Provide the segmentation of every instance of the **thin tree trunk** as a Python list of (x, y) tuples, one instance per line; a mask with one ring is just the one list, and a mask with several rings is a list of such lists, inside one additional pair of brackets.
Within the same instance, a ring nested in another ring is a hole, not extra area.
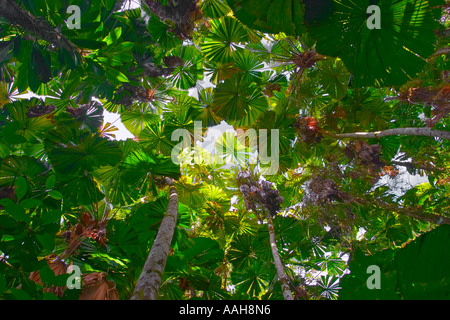
[(323, 131), (324, 134), (337, 139), (352, 138), (360, 139), (379, 138), (396, 135), (426, 136), (442, 138), (443, 139), (450, 139), (450, 131), (435, 130), (427, 127), (414, 128), (413, 126), (408, 128), (402, 128), (388, 129), (383, 131), (371, 132), (359, 132), (351, 133), (335, 134), (327, 131)]
[(275, 266), (278, 274), (278, 279), (280, 283), (284, 298), (284, 300), (293, 300), (292, 292), (289, 287), (288, 279), (284, 271), (284, 266), (280, 258), (276, 244), (275, 233), (271, 217), (268, 217), (268, 226), (270, 241), (271, 248)]
[(6, 18), (11, 24), (19, 26), (23, 28), (27, 31), (52, 44), (60, 48), (63, 48), (70, 52), (74, 52), (77, 48), (67, 39), (44, 20), (35, 17), (25, 10), (20, 7), (14, 0), (0, 0), (0, 17)]
[(130, 300), (156, 300), (160, 287), (168, 255), (176, 224), (178, 212), (178, 197), (176, 188), (172, 179), (166, 178), (167, 183), (169, 184), (170, 192), (170, 196), (167, 211), (165, 216), (163, 219), (160, 227), (149, 254)]

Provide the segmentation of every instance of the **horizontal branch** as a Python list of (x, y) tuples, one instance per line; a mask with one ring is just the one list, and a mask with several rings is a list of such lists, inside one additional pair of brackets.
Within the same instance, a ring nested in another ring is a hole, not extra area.
[(435, 214), (423, 212), (418, 212), (415, 210), (410, 210), (406, 209), (402, 211), (398, 211), (398, 213), (400, 213), (410, 217), (411, 218), (422, 221), (428, 222), (430, 223), (439, 225), (446, 224), (450, 225), (450, 218), (448, 217), (443, 216)]
[(393, 165), (402, 166), (408, 168), (414, 169), (418, 169), (435, 172), (438, 172), (441, 173), (446, 171), (442, 169), (435, 167), (431, 165), (422, 164), (420, 163), (408, 162), (394, 161), (389, 162)]
[(450, 139), (450, 131), (436, 130), (426, 127), (418, 128), (410, 127), (408, 128), (397, 128), (374, 132), (360, 132), (348, 133), (336, 134), (326, 131), (322, 133), (333, 138), (340, 139), (350, 138), (361, 139), (381, 138), (383, 137), (397, 135), (423, 136), (436, 137), (444, 139)]
[(443, 47), (445, 48), (441, 48), (436, 51), (432, 56), (432, 57), (436, 57), (441, 55), (448, 54), (450, 51), (450, 47)]
[(162, 221), (155, 239), (132, 295), (130, 300), (156, 300), (157, 298), (161, 283), (175, 228), (178, 214), (178, 196), (176, 187), (173, 180), (166, 177), (166, 182), (169, 186), (170, 192), (169, 201), (166, 213)]
[(393, 204), (385, 203), (379, 200), (376, 200), (376, 203), (381, 207), (395, 213), (407, 216), (414, 219), (438, 225), (445, 224), (450, 225), (450, 217), (440, 215), (426, 212), (423, 208), (419, 206), (415, 207), (403, 207)]
[(441, 30), (435, 31), (436, 36), (439, 38), (443, 38), (450, 37), (450, 29), (444, 29), (446, 30)]
[(73, 52), (77, 50), (76, 46), (73, 44), (44, 20), (38, 19), (22, 8), (13, 0), (0, 0), (0, 17), (6, 18), (10, 23), (21, 27), (27, 31), (52, 44), (60, 48), (62, 48), (70, 52)]
[(384, 202), (380, 199), (369, 199), (349, 195), (346, 203), (353, 203), (365, 205), (374, 205), (390, 212), (410, 217), (417, 220), (434, 224), (439, 225), (446, 224), (450, 225), (450, 217), (440, 215), (432, 213), (426, 212), (423, 207), (419, 206), (414, 207), (412, 206), (404, 207), (397, 204)]

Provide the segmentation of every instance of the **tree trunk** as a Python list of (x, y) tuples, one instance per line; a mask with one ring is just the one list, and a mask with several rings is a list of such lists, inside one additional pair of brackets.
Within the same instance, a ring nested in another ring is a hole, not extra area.
[(165, 216), (163, 219), (160, 227), (149, 254), (130, 300), (156, 300), (160, 286), (166, 263), (177, 220), (178, 210), (178, 198), (177, 191), (172, 179), (166, 178), (166, 182), (169, 184), (170, 192), (170, 196), (167, 211)]
[(25, 10), (20, 7), (14, 0), (0, 0), (0, 17), (6, 18), (11, 24), (19, 26), (23, 28), (27, 31), (52, 44), (60, 48), (62, 48), (72, 53), (77, 49), (75, 46), (53, 27), (44, 20), (35, 17)]
[(275, 233), (271, 217), (269, 215), (268, 220), (268, 226), (270, 241), (271, 248), (275, 266), (278, 274), (278, 279), (280, 283), (284, 298), (284, 300), (293, 300), (292, 292), (289, 287), (288, 279), (284, 271), (284, 266), (280, 258), (276, 244)]
[(383, 131), (371, 132), (360, 132), (350, 133), (336, 134), (325, 131), (323, 133), (331, 137), (339, 139), (350, 138), (362, 139), (379, 138), (395, 135), (404, 135), (421, 136), (425, 136), (436, 137), (444, 139), (450, 139), (450, 131), (435, 130), (430, 128), (425, 127), (417, 128), (411, 127), (409, 128), (402, 128), (388, 129)]

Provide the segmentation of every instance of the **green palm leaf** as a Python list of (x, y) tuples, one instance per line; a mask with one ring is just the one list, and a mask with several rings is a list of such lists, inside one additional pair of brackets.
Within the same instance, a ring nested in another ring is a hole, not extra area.
[(204, 197), (199, 191), (202, 187), (200, 183), (194, 183), (191, 177), (184, 175), (176, 182), (176, 185), (180, 202), (185, 203), (193, 209), (199, 208), (203, 205), (204, 201)]
[(238, 269), (244, 267), (249, 267), (260, 258), (262, 258), (265, 256), (270, 255), (270, 246), (265, 247), (263, 241), (259, 238), (253, 235), (245, 234), (241, 234), (243, 235), (236, 236), (230, 244), (230, 248), (227, 252), (227, 259), (233, 264), (233, 268)]
[[(177, 97), (175, 101), (171, 103), (167, 106), (170, 110), (165, 117), (164, 121), (165, 123), (164, 129), (167, 134), (171, 136), (173, 131), (180, 129), (187, 129), (194, 137), (194, 123), (193, 119), (197, 117), (199, 103), (196, 99), (190, 96), (186, 92)], [(197, 137), (195, 138), (199, 139), (202, 137)]]
[(171, 159), (160, 154), (158, 156), (155, 151), (150, 153), (140, 149), (134, 151), (125, 158), (122, 165), (123, 175), (128, 180), (131, 182), (135, 182), (147, 178), (149, 174), (165, 176), (178, 179), (180, 175), (179, 167), (173, 163)]
[(63, 196), (64, 201), (71, 205), (75, 206), (84, 205), (91, 205), (97, 203), (106, 196), (101, 192), (97, 183), (91, 176), (83, 175), (68, 175), (65, 173), (57, 173), (57, 179), (62, 182), (57, 186), (61, 192)]
[(178, 179), (180, 175), (180, 171), (179, 166), (175, 165), (168, 156), (166, 157), (153, 151), (148, 152), (141, 148), (138, 143), (129, 139), (123, 142), (123, 159), (116, 166), (103, 166), (94, 172), (95, 176), (101, 183), (111, 201), (122, 204), (128, 204), (140, 197), (146, 195), (149, 188), (151, 186), (149, 182), (152, 175), (158, 175), (170, 177)]
[(213, 106), (214, 98), (214, 92), (213, 88), (207, 88), (199, 91), (198, 95), (199, 97), (200, 107), (197, 108), (198, 112), (196, 116), (195, 115), (195, 120), (200, 120), (204, 126), (209, 127), (220, 123), (221, 118), (215, 114)]
[(245, 24), (250, 27), (268, 33), (278, 33), (283, 32), (290, 35), (298, 35), (304, 33), (305, 29), (303, 23), (303, 10), (301, 1), (293, 0), (227, 0), (228, 3), (232, 9), (236, 17)]
[(197, 80), (201, 80), (203, 76), (203, 70), (202, 65), (203, 61), (200, 50), (194, 46), (190, 46), (182, 45), (171, 51), (170, 55), (183, 59), (183, 64), (176, 67), (169, 77), (178, 88), (184, 89), (188, 89), (195, 86)]
[(259, 57), (259, 58), (268, 63), (272, 63), (275, 61), (289, 61), (292, 57), (292, 48), (285, 39), (281, 40), (277, 40), (268, 42), (269, 41), (262, 41), (255, 43), (250, 43), (245, 47)]
[[(215, 146), (220, 157), (225, 164), (233, 164), (245, 167), (246, 163), (248, 163), (250, 159), (250, 153), (256, 151), (256, 144), (252, 149), (247, 145), (245, 145), (243, 139), (238, 139), (234, 133), (230, 132), (226, 132), (220, 137), (215, 141)], [(256, 137), (252, 136), (254, 137), (249, 137), (249, 139), (256, 139)]]
[(240, 49), (236, 51), (235, 58), (235, 66), (239, 68), (243, 73), (243, 78), (242, 76), (243, 81), (252, 82), (258, 82), (261, 76), (261, 72), (265, 65), (260, 61), (256, 55), (251, 52), (247, 50)]
[(44, 164), (32, 157), (24, 156), (18, 156), (12, 155), (2, 159), (0, 166), (0, 186), (13, 185), (17, 177), (26, 177), (30, 183), (36, 183), (39, 176), (41, 174), (45, 171), (46, 168)]
[(342, 104), (344, 111), (350, 115), (346, 117), (346, 124), (352, 123), (356, 125), (360, 126), (361, 130), (381, 130), (386, 129), (389, 124), (389, 120), (392, 114), (392, 109), (390, 104), (384, 102), (382, 93), (372, 89), (357, 89), (353, 90), (349, 90), (347, 96), (342, 99), (343, 105)]
[(111, 141), (105, 138), (101, 138), (98, 134), (93, 134), (85, 130), (81, 130), (64, 127), (53, 130), (49, 132), (45, 140), (45, 149), (47, 150), (49, 158), (55, 169), (60, 172), (71, 173), (87, 171), (89, 172), (103, 165), (114, 165), (120, 161), (122, 157), (122, 151), (118, 146), (117, 142)]
[(345, 67), (344, 63), (339, 59), (332, 59), (318, 62), (319, 73), (318, 77), (323, 85), (326, 92), (336, 99), (340, 99), (346, 95), (347, 91), (347, 84), (348, 84), (350, 75)]
[(137, 209), (133, 210), (127, 221), (137, 235), (139, 242), (146, 246), (148, 245), (148, 241), (152, 240), (152, 236), (156, 236), (156, 232), (166, 212), (168, 204), (168, 200), (164, 197), (161, 197), (156, 200), (151, 202), (146, 203), (137, 207)]
[(68, 107), (66, 108), (66, 112), (57, 114), (55, 118), (59, 125), (65, 126), (66, 125), (74, 125), (79, 126), (80, 129), (86, 129), (91, 132), (95, 132), (99, 129), (103, 122), (103, 108), (101, 104), (95, 102), (88, 105), (83, 105), (75, 107), (76, 108)]
[(139, 135), (139, 141), (143, 147), (149, 150), (154, 150), (162, 153), (166, 155), (171, 155), (172, 150), (175, 146), (175, 142), (171, 141), (171, 134), (166, 131), (162, 122), (158, 120), (157, 122), (153, 122), (144, 129)]
[(211, 21), (211, 34), (206, 38), (201, 46), (202, 51), (209, 60), (223, 63), (227, 63), (231, 62), (237, 44), (248, 40), (248, 34), (242, 26), (239, 21), (231, 17), (228, 16)]
[(244, 81), (238, 76), (234, 76), (217, 86), (214, 97), (214, 111), (216, 114), (235, 126), (247, 128), (251, 126), (267, 108), (268, 106), (267, 100), (262, 93), (259, 87), (253, 84), (250, 84)]
[(45, 116), (29, 118), (28, 116), (29, 106), (35, 106), (43, 102), (36, 99), (32, 99), (31, 102), (25, 101), (18, 101), (13, 103), (6, 106), (6, 108), (9, 112), (12, 120), (17, 124), (17, 129), (16, 133), (24, 137), (28, 141), (36, 141), (36, 139), (42, 139), (45, 134), (45, 132), (54, 126), (51, 120)]
[(120, 114), (122, 122), (129, 131), (134, 135), (138, 135), (148, 126), (153, 122), (157, 120), (157, 115), (155, 115), (153, 107), (147, 103), (136, 103), (132, 109), (133, 110), (126, 110)]
[(203, 15), (212, 18), (219, 18), (224, 16), (228, 14), (231, 10), (229, 6), (228, 5), (226, 0), (204, 0), (200, 5), (200, 7), (203, 13)]
[(10, 91), (10, 86), (3, 82), (0, 82), (0, 109), (5, 105), (9, 103), (10, 101), (11, 92)]
[(248, 267), (237, 270), (231, 274), (231, 279), (233, 283), (236, 287), (237, 291), (246, 293), (252, 297), (256, 297), (265, 292), (266, 288), (267, 288), (270, 281), (274, 275), (274, 267), (270, 268), (265, 264), (261, 262), (254, 261)]
[[(366, 11), (372, 1), (366, 0), (356, 2), (351, 0), (335, 0), (330, 3), (328, 16), (323, 17), (319, 20), (310, 18), (308, 27), (311, 34), (317, 41), (317, 50), (320, 54), (341, 58), (350, 72), (354, 75), (353, 81), (355, 86), (378, 85), (401, 85), (421, 71), (426, 59), (433, 53), (435, 40), (434, 29), (438, 28), (428, 2), (424, 0), (405, 0), (401, 1), (381, 0), (377, 3), (380, 9), (381, 29), (369, 29), (367, 25), (368, 15)], [(311, 15), (315, 8), (315, 2), (306, 6), (306, 15)]]

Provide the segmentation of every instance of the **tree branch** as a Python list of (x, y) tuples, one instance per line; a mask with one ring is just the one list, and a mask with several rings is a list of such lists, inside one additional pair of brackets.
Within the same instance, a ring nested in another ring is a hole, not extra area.
[(6, 18), (11, 24), (19, 26), (23, 28), (27, 31), (52, 44), (60, 48), (62, 48), (72, 53), (77, 50), (76, 46), (73, 44), (54, 28), (45, 21), (35, 17), (25, 10), (20, 7), (14, 0), (0, 0), (0, 17)]
[(433, 214), (425, 212), (418, 212), (417, 210), (406, 208), (405, 210), (399, 211), (397, 212), (403, 214), (410, 217), (411, 218), (422, 221), (427, 222), (438, 225), (446, 224), (450, 225), (450, 218), (448, 217), (443, 216), (435, 214)]
[(421, 207), (400, 207), (394, 204), (386, 203), (380, 200), (376, 200), (377, 204), (385, 209), (389, 210), (398, 214), (404, 215), (417, 220), (434, 224), (439, 225), (446, 224), (450, 224), (450, 218), (448, 217), (432, 213), (425, 212)]
[[(434, 224), (438, 225), (445, 224), (450, 224), (450, 218), (448, 217), (432, 213), (425, 212), (422, 207), (402, 207), (395, 204), (385, 202), (379, 199), (375, 199), (375, 204), (384, 209), (402, 215), (404, 215), (417, 220)], [(373, 200), (369, 201), (365, 199), (357, 197), (353, 197), (349, 196), (350, 200), (346, 201), (361, 204), (373, 204)]]
[(412, 169), (419, 169), (428, 171), (441, 173), (445, 172), (445, 170), (435, 167), (431, 165), (422, 164), (420, 163), (408, 162), (394, 161), (389, 162), (393, 165), (401, 166)]
[(443, 38), (450, 37), (450, 29), (444, 29), (446, 30), (441, 30), (435, 31), (436, 36), (439, 38)]
[(444, 139), (450, 139), (450, 131), (436, 130), (430, 128), (424, 127), (418, 128), (410, 127), (408, 128), (400, 128), (388, 129), (383, 131), (371, 132), (359, 132), (349, 133), (335, 134), (330, 132), (324, 131), (322, 133), (333, 138), (341, 139), (350, 138), (361, 139), (380, 138), (388, 136), (399, 135), (423, 136), (436, 137)]

